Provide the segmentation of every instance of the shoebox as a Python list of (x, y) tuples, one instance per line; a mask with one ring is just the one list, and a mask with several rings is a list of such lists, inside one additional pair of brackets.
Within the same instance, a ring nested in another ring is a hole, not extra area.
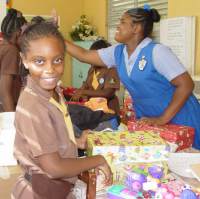
[(129, 131), (140, 131), (142, 130), (147, 131), (151, 131), (156, 133), (160, 135), (160, 137), (169, 142), (174, 143), (178, 145), (177, 151), (185, 149), (191, 147), (194, 139), (194, 135), (195, 131), (194, 128), (187, 126), (173, 124), (169, 124), (161, 126), (152, 126), (145, 124), (141, 124), (136, 121), (128, 121), (127, 125)]
[[(123, 132), (93, 132), (88, 135), (88, 148), (87, 152), (88, 156), (95, 155), (103, 155), (111, 167), (112, 170), (115, 174), (119, 168), (128, 165), (133, 165), (136, 163), (145, 163), (160, 162), (167, 161), (170, 148), (166, 143), (159, 135), (152, 132), (144, 131), (136, 131), (133, 133), (126, 131)], [(114, 181), (117, 179), (117, 173), (114, 177)]]

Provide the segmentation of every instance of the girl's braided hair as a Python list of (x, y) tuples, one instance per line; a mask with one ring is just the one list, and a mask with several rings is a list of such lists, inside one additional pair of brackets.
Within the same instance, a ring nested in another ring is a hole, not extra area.
[(20, 49), (22, 54), (24, 54), (25, 56), (29, 49), (29, 42), (35, 40), (46, 37), (54, 37), (61, 41), (63, 45), (64, 50), (66, 49), (65, 40), (64, 38), (58, 29), (53, 23), (48, 22), (44, 21), (45, 22), (31, 24), (27, 26), (27, 27), (24, 31), (20, 39)]
[(138, 8), (134, 8), (124, 12), (127, 14), (132, 18), (132, 22), (135, 23), (141, 23), (143, 27), (144, 37), (150, 36), (152, 32), (153, 28), (153, 23), (155, 22), (159, 22), (160, 20), (160, 15), (156, 9), (150, 9)]
[(13, 8), (10, 8), (6, 16), (4, 18), (1, 25), (1, 31), (3, 35), (3, 39), (4, 38), (8, 40), (12, 37), (13, 33), (17, 31), (21, 31), (21, 27), (28, 22), (26, 20), (23, 16), (21, 12)]

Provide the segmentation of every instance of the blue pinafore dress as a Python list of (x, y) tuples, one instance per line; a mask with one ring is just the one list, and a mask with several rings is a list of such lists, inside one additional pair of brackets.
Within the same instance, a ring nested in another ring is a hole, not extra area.
[[(164, 76), (157, 72), (154, 66), (152, 59), (152, 52), (155, 45), (155, 42), (150, 42), (147, 46), (143, 48), (139, 54), (131, 72), (130, 76), (128, 76), (125, 63), (124, 58), (123, 50), (125, 46), (122, 44), (117, 46), (114, 53), (117, 67), (118, 74), (121, 80), (125, 87), (129, 92), (132, 98), (134, 103), (133, 105), (135, 109), (136, 115), (138, 119), (144, 116), (147, 117), (153, 117), (160, 116), (168, 106), (172, 99), (175, 89), (175, 88)], [(195, 137), (193, 145), (194, 148), (200, 149), (200, 104), (196, 98), (192, 93), (181, 109), (174, 117), (170, 122), (175, 124), (179, 124), (194, 127), (195, 129)]]

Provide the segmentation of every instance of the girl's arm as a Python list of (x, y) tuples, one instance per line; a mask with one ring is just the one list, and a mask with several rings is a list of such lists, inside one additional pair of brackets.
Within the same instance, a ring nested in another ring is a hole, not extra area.
[(186, 72), (173, 79), (171, 82), (176, 88), (172, 99), (169, 105), (165, 111), (164, 112), (162, 118), (163, 116), (164, 120), (166, 123), (170, 121), (177, 113), (182, 107), (184, 105), (188, 98), (191, 94), (194, 88), (194, 84), (193, 81), (188, 73), (189, 72)]
[(98, 54), (97, 50), (88, 50), (83, 48), (76, 45), (71, 42), (67, 41), (65, 41), (66, 45), (66, 49), (69, 54), (80, 61), (86, 63), (99, 66), (106, 66), (100, 58)]
[(104, 173), (106, 178), (106, 180), (108, 183), (111, 179), (112, 174), (110, 168), (107, 163), (103, 156), (99, 155), (90, 157), (80, 158), (61, 158), (59, 154), (56, 151), (55, 153), (45, 154), (38, 157), (40, 165), (45, 172), (49, 174), (54, 178), (68, 178), (76, 176), (82, 172), (90, 169), (97, 168), (101, 169)]
[(160, 117), (156, 117), (148, 118), (144, 117), (140, 120), (143, 121), (146, 123), (151, 124), (163, 125), (169, 122), (177, 113), (182, 107), (187, 100), (188, 98), (191, 94), (194, 88), (194, 84), (190, 76), (187, 72), (184, 73), (178, 76), (170, 82), (176, 87), (173, 97), (169, 105), (164, 112)]
[(3, 75), (5, 74), (1, 75), (0, 82), (0, 88), (2, 99), (2, 103), (4, 111), (7, 112), (15, 111), (14, 97), (13, 94), (13, 76), (11, 75)]
[(75, 95), (78, 94), (76, 95), (91, 97), (104, 97), (108, 99), (114, 95), (115, 93), (115, 89), (110, 88), (106, 88), (101, 90), (97, 90), (81, 89), (76, 91)]

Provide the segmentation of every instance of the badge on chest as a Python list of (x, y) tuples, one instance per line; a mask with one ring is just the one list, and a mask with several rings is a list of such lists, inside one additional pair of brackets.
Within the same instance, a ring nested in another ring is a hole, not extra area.
[(99, 84), (103, 84), (104, 82), (104, 78), (100, 78), (99, 80)]
[(145, 58), (145, 56), (142, 56), (141, 60), (139, 62), (139, 66), (138, 64), (139, 70), (142, 70), (140, 71), (144, 70), (145, 67), (147, 63), (147, 62)]

